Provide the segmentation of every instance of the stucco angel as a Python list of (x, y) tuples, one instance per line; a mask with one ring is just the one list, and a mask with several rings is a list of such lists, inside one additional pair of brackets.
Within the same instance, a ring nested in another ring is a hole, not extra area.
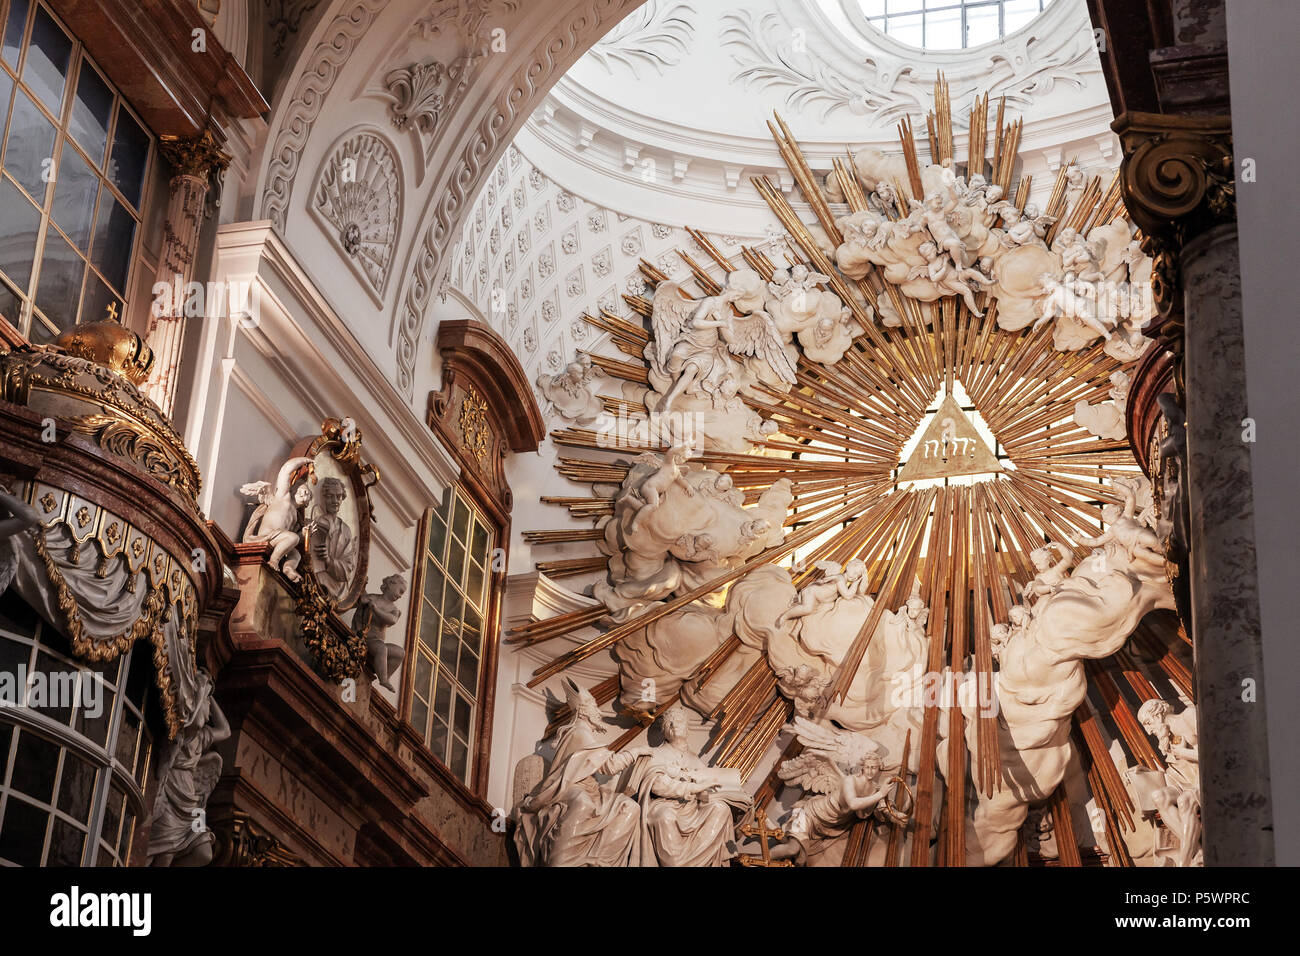
[(555, 375), (541, 374), (537, 381), (538, 388), (562, 417), (579, 425), (587, 425), (597, 420), (604, 411), (604, 404), (595, 391), (596, 380), (603, 375), (593, 366), (590, 356), (581, 353), (565, 370)]
[[(1030, 552), (1030, 559), (1038, 573), (1024, 588), (1024, 600), (1028, 603), (1055, 593), (1068, 577), (1069, 571), (1074, 562), (1074, 554), (1064, 545), (1053, 541)], [(1051, 553), (1054, 549), (1060, 559), (1053, 564)]]
[(818, 561), (814, 566), (823, 572), (820, 578), (800, 589), (796, 602), (778, 617), (776, 624), (778, 628), (813, 613), (819, 609), (833, 603), (838, 599), (851, 599), (859, 593), (864, 583), (867, 567), (861, 559), (852, 559), (843, 567), (833, 560)]
[(746, 316), (737, 316), (731, 304), (749, 291), (728, 285), (720, 294), (697, 301), (683, 299), (678, 284), (665, 282), (656, 289), (652, 317), (657, 363), (675, 381), (663, 400), (661, 411), (669, 411), (680, 395), (704, 393), (717, 400), (721, 383), (729, 377), (734, 378), (732, 356), (757, 358), (769, 368), (776, 379), (791, 385), (797, 382), (795, 366), (786, 352), (782, 336), (770, 316), (761, 310)]
[(792, 728), (804, 750), (799, 756), (784, 762), (777, 771), (782, 781), (805, 790), (805, 796), (796, 803), (785, 823), (787, 840), (771, 852), (772, 859), (792, 859), (799, 863), (805, 862), (809, 851), (818, 848), (819, 843), (839, 836), (855, 822), (878, 811), (904, 817), (908, 811), (893, 807), (888, 798), (897, 779), (885, 777), (884, 766), (885, 748), (867, 736), (820, 725), (803, 717), (795, 716)]
[(290, 580), (296, 582), (301, 579), (297, 570), (301, 557), (297, 549), (301, 540), (299, 510), (311, 501), (311, 489), (305, 482), (293, 488), (293, 477), (298, 470), (313, 465), (313, 459), (306, 457), (289, 458), (280, 468), (274, 487), (267, 481), (250, 482), (241, 486), (240, 491), (243, 495), (256, 498), (259, 504), (250, 517), (242, 538), (245, 543), (269, 543), (273, 549), (267, 563), (273, 568), (277, 568)]

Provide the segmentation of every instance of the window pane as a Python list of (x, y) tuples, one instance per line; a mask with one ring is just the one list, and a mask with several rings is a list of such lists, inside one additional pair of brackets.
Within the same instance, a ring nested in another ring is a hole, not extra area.
[(99, 835), (101, 839), (113, 846), (116, 846), (125, 795), (118, 785), (114, 784), (109, 793), (105, 810), (103, 829)]
[(113, 101), (113, 93), (90, 64), (83, 59), (77, 89), (69, 121), (69, 130), (96, 165), (102, 163), (107, 141), (107, 136)]
[(11, 780), (11, 787), (39, 801), (47, 803), (52, 799), (60, 747), (44, 738), (24, 730), (19, 736)]
[(456, 709), (453, 727), (457, 735), (468, 738), (470, 725), (471, 705), (469, 701), (457, 693), (456, 698)]
[(465, 743), (458, 738), (453, 738), (452, 745), (452, 751), (449, 763), (450, 769), (458, 776), (463, 779), (467, 776), (468, 766), (468, 749)]
[(462, 619), (464, 614), (464, 600), (449, 583), (446, 587), (444, 598), (444, 609), (443, 613), (444, 625), (444, 640), (448, 628), (453, 632), (453, 637), (458, 636)]
[(0, 136), (2, 136), (9, 114), (10, 102), (12, 98), (13, 80), (6, 71), (0, 70)]
[(40, 277), (35, 303), (48, 319), (63, 329), (75, 324), (85, 267), (84, 261), (56, 231), (48, 229), (42, 260)]
[(80, 865), (86, 835), (84, 831), (63, 820), (56, 818), (52, 826), (49, 849), (45, 863), (46, 866), (56, 866), (71, 867)]
[(6, 777), (7, 769), (8, 757), (10, 749), (11, 739), (13, 735), (12, 728), (8, 724), (0, 723), (0, 785), (2, 785)]
[(22, 78), (54, 115), (58, 117), (71, 55), (72, 41), (53, 20), (43, 7), (38, 6)]
[(63, 769), (57, 805), (60, 810), (82, 823), (88, 822), (97, 772), (93, 766), (69, 752), (65, 752)]
[(435, 717), (445, 724), (450, 720), (450, 712), (452, 704), (452, 696), (449, 681), (445, 678), (439, 681), (434, 706)]
[(16, 95), (16, 100), (11, 121), (4, 161), (5, 168), (24, 189), (43, 206), (48, 180), (53, 177), (52, 158), (55, 129), (29, 97), (20, 91)]
[(480, 521), (475, 521), (470, 546), (471, 557), (482, 563), (488, 563), (489, 533), (485, 525)]
[(3, 47), (3, 59), (16, 68), (28, 9), (28, 0), (11, 0), (7, 24), (5, 28)]
[(51, 209), (55, 221), (83, 253), (88, 251), (96, 196), (99, 184), (99, 178), (76, 150), (67, 145), (65, 141), (55, 187), (54, 199)]
[(479, 564), (471, 562), (467, 574), (466, 592), (471, 601), (481, 606), (483, 601), (483, 588), (485, 577), (485, 572)]
[(465, 552), (463, 546), (454, 539), (450, 542), (447, 560), (447, 573), (450, 579), (458, 584), (462, 583), (464, 578)]
[[(470, 608), (466, 608), (466, 618), (464, 631), (462, 635), (462, 642), (472, 650), (475, 654), (479, 653), (481, 642), (482, 620), (479, 614)], [(466, 686), (472, 689), (473, 683)]]
[(115, 759), (130, 772), (134, 769), (134, 759), (138, 734), (139, 720), (129, 709), (123, 708), (116, 743)]
[(927, 14), (926, 23), (925, 46), (930, 49), (960, 49), (962, 45), (961, 16), (962, 12), (960, 8), (948, 9)]
[(105, 746), (108, 736), (113, 700), (112, 694), (103, 689), (101, 684), (100, 695), (100, 707), (96, 708), (97, 716), (91, 716), (89, 712), (85, 707), (79, 708), (75, 725), (77, 731), (100, 747)]
[(860, 0), (860, 4), (865, 15), (869, 17), (882, 15), (885, 11), (885, 0)]
[(445, 723), (435, 715), (429, 738), (429, 750), (440, 759), (445, 760), (448, 734)]
[(888, 0), (887, 12), (890, 14), (904, 13), (922, 9), (923, 4), (922, 0)]
[(891, 16), (888, 20), (887, 32), (900, 42), (917, 47), (923, 46), (923, 15), (918, 13), (899, 17)]
[(125, 288), (136, 224), (134, 219), (124, 206), (101, 187), (102, 196), (94, 232), (91, 262), (104, 276), (115, 290), (122, 292)]
[(30, 662), (31, 646), (27, 644), (4, 637), (0, 637), (0, 673), (17, 674), (19, 666), (26, 667)]
[(470, 652), (469, 648), (462, 646), (457, 674), (457, 679), (462, 686), (476, 695), (478, 679), (478, 659)]
[(116, 132), (108, 171), (110, 178), (130, 204), (138, 209), (149, 144), (148, 136), (130, 114), (119, 105)]
[(1006, 0), (1004, 7), (1004, 30), (1006, 34), (1010, 34), (1026, 24), (1036, 17), (1040, 11), (1040, 0)]
[(445, 522), (437, 511), (431, 513), (429, 536), (427, 546), (429, 554), (439, 560), (443, 557), (445, 549), (446, 529)]
[(999, 26), (999, 9), (997, 3), (989, 6), (975, 7), (967, 9), (967, 46), (972, 47), (996, 40), (1000, 37)]
[(458, 497), (455, 504), (455, 516), (453, 522), (453, 534), (463, 542), (467, 540), (467, 530), (470, 513), (466, 503)]
[(429, 685), (432, 674), (432, 663), (424, 654), (417, 654), (414, 682), (414, 689), (416, 694), (426, 697), (429, 695)]
[(135, 820), (135, 815), (128, 803), (124, 811), (123, 823), (118, 843), (118, 855), (121, 860), (127, 861)]
[(80, 322), (91, 322), (106, 318), (121, 322), (125, 309), (123, 300), (109, 289), (97, 275), (91, 273), (88, 277), (80, 315)]
[(439, 651), (439, 659), (449, 676), (456, 673), (457, 653), (459, 646), (459, 627), (457, 622), (445, 621)]
[(445, 577), (439, 567), (431, 561), (427, 561), (425, 570), (424, 593), (426, 598), (434, 608), (441, 609), (441, 594), (445, 581)]
[(411, 719), (412, 726), (424, 737), (428, 723), (429, 709), (427, 703), (415, 697), (412, 702)]
[(43, 847), (48, 816), (45, 811), (17, 799), (11, 795), (5, 805), (4, 819), (0, 823), (0, 857), (20, 866), (32, 867), (39, 866)]

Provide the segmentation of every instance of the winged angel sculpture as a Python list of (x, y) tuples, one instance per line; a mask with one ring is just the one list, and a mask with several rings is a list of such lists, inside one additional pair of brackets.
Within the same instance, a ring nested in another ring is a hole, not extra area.
[(883, 822), (905, 822), (911, 811), (910, 794), (905, 809), (890, 800), (891, 791), (902, 785), (899, 777), (886, 775), (884, 763), (887, 753), (885, 748), (868, 736), (821, 725), (803, 717), (795, 717), (792, 729), (804, 749), (800, 755), (784, 762), (777, 771), (785, 783), (801, 788), (805, 794), (794, 806), (785, 823), (786, 840), (770, 852), (773, 860), (790, 859), (799, 864), (827, 849), (826, 844), (842, 834), (858, 820), (874, 816)]
[(715, 408), (724, 407), (740, 390), (744, 373), (731, 356), (758, 358), (778, 380), (792, 386), (797, 380), (795, 366), (788, 353), (780, 332), (770, 315), (761, 309), (744, 316), (732, 306), (747, 290), (730, 284), (720, 294), (697, 301), (688, 297), (677, 283), (663, 282), (656, 289), (653, 312), (655, 364), (674, 381), (658, 409), (662, 413), (670, 412), (681, 395), (710, 398)]

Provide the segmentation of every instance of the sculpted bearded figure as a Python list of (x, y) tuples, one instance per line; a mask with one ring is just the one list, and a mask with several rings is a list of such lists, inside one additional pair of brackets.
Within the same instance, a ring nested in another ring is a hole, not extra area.
[(680, 445), (664, 455), (649, 453), (637, 457), (615, 499), (614, 515), (604, 521), (601, 548), (609, 557), (609, 582), (598, 582), (593, 593), (620, 620), (634, 609), (665, 598), (682, 587), (693, 587), (784, 539), (782, 527), (791, 496), (789, 481), (778, 481), (764, 493), (754, 507), (744, 507), (744, 494), (730, 487), (728, 478), (710, 469), (686, 467), (686, 449)]
[(1201, 839), (1198, 739), (1195, 712), (1191, 707), (1173, 715), (1171, 703), (1158, 699), (1149, 699), (1139, 709), (1137, 716), (1145, 731), (1155, 737), (1167, 768), (1162, 772), (1145, 770), (1138, 775), (1139, 789), (1147, 791), (1156, 810), (1179, 843), (1172, 857), (1175, 866), (1203, 866)]
[[(610, 751), (603, 742), (609, 731), (591, 694), (566, 678), (564, 684), (572, 718), (557, 731), (554, 754), (545, 777), (521, 799), (516, 809), (517, 825), (513, 839), (524, 866), (635, 866), (632, 858), (640, 829), (638, 803), (619, 791), (611, 777), (623, 771), (643, 750)], [(602, 783), (595, 780), (597, 774), (608, 778)]]

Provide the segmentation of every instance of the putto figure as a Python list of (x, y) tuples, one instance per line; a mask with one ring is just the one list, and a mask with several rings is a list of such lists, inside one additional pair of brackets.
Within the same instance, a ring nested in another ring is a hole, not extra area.
[(407, 586), (405, 579), (400, 574), (392, 574), (383, 580), (380, 593), (363, 595), (359, 600), (352, 621), (353, 630), (366, 640), (372, 666), (380, 685), (391, 691), (397, 691), (390, 679), (404, 661), (405, 650), (400, 644), (386, 643), (385, 638), (387, 630), (397, 622), (401, 615), (401, 610), (397, 605), (406, 592)]
[(295, 457), (285, 462), (279, 470), (274, 488), (266, 480), (244, 484), (240, 489), (241, 494), (256, 498), (259, 503), (250, 518), (242, 537), (244, 543), (269, 543), (272, 549), (268, 563), (270, 567), (278, 569), (292, 582), (300, 581), (298, 569), (301, 557), (298, 547), (301, 540), (301, 525), (300, 512), (312, 495), (306, 482), (292, 488), (292, 479), (296, 472), (313, 464), (313, 459), (305, 457)]

